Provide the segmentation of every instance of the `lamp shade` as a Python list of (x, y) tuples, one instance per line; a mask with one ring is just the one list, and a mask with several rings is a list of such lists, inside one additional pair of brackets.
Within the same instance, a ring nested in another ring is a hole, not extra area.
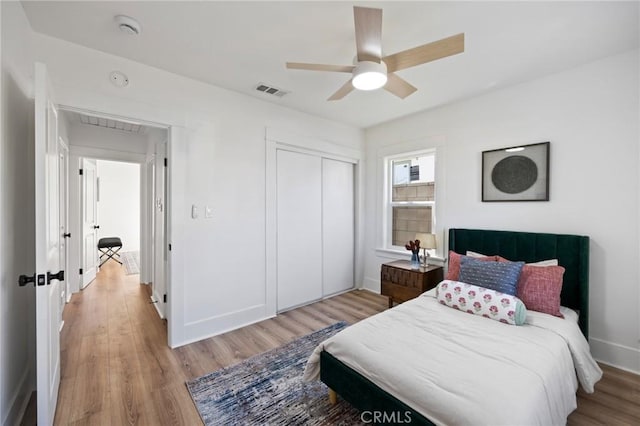
[(421, 248), (430, 249), (435, 249), (437, 246), (436, 235), (434, 234), (423, 233), (420, 233), (416, 234), (415, 238), (420, 241), (420, 246)]

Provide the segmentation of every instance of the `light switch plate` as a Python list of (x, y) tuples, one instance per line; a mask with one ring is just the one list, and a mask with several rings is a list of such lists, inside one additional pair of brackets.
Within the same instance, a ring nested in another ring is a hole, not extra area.
[(194, 205), (196, 204), (192, 205), (192, 209), (191, 214), (192, 218), (194, 219), (198, 218), (198, 209), (196, 205)]
[(209, 206), (205, 206), (205, 218), (213, 218), (213, 208)]

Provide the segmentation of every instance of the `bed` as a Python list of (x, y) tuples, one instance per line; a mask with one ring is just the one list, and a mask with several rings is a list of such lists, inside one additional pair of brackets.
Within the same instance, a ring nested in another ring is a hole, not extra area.
[[(515, 327), (441, 306), (435, 301), (433, 291), (354, 325), (321, 344), (308, 361), (304, 379), (319, 378), (332, 390), (363, 412), (386, 413), (381, 423), (405, 423), (430, 425), (437, 424), (564, 424), (567, 416), (576, 406), (575, 394), (579, 382), (588, 393), (602, 373), (591, 357), (586, 339), (588, 329), (589, 237), (572, 235), (462, 229), (450, 229), (449, 234), (449, 249), (462, 255), (469, 251), (496, 255), (529, 263), (555, 258), (565, 269), (561, 297), (562, 305), (576, 312), (575, 319), (562, 319), (529, 311), (526, 327)], [(480, 358), (479, 373), (469, 376), (472, 366), (464, 364), (476, 362)]]

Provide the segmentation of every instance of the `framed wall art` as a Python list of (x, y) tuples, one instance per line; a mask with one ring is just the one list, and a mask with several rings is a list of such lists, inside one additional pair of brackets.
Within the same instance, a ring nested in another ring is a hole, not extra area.
[(533, 144), (499, 149), (482, 152), (482, 202), (521, 201), (549, 201), (549, 159), (550, 141)]

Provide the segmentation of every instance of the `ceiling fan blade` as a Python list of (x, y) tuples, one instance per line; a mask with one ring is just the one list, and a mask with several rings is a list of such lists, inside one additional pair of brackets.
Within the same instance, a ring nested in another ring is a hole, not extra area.
[(402, 99), (403, 99), (415, 92), (417, 89), (406, 81), (395, 74), (389, 73), (387, 76), (387, 82), (384, 88), (386, 90)]
[(306, 63), (286, 62), (286, 68), (291, 69), (318, 71), (342, 72), (351, 73), (355, 67), (351, 65), (347, 66), (340, 65), (318, 64)]
[(352, 91), (354, 90), (354, 88), (352, 84), (352, 79), (348, 81), (330, 97), (326, 100), (332, 101), (335, 100), (339, 100), (343, 98)]
[(382, 10), (372, 8), (354, 7), (354, 16), (357, 56), (357, 61), (371, 61), (379, 63), (382, 55), (381, 41), (382, 33)]
[(386, 64), (389, 73), (415, 66), (449, 56), (464, 52), (464, 32), (444, 39), (423, 45), (397, 53), (383, 58), (383, 60)]

